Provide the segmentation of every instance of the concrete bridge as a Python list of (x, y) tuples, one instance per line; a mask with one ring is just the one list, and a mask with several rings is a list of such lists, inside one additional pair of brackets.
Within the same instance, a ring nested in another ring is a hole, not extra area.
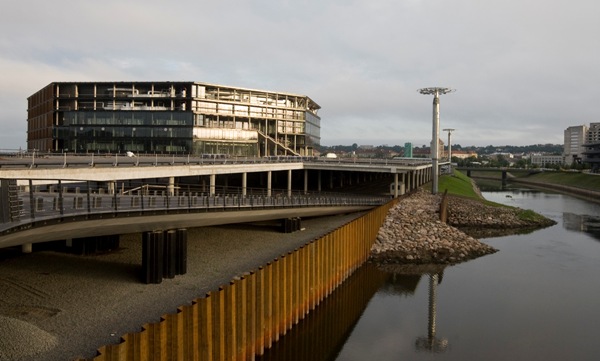
[[(144, 233), (144, 249), (154, 252), (173, 235), (173, 242), (186, 242), (185, 229), (213, 225), (262, 221), (278, 221), (283, 232), (299, 231), (301, 218), (364, 211), (380, 205), (431, 180), (431, 164), (425, 160), (406, 161), (378, 160), (327, 160), (316, 158), (286, 157), (264, 158), (180, 157), (121, 157), (120, 156), (52, 156), (36, 159), (14, 157), (0, 159), (0, 248), (18, 246), (26, 253), (31, 252), (35, 243), (58, 241), (64, 246), (79, 253), (114, 247), (122, 233)], [(146, 274), (156, 274), (157, 260), (145, 252), (142, 257)], [(185, 263), (185, 253), (172, 256), (180, 263)], [(375, 191), (370, 187), (376, 183), (384, 186)]]
[(465, 172), (468, 177), (471, 177), (471, 172), (475, 171), (476, 172), (497, 172), (495, 173), (501, 172), (501, 179), (503, 184), (506, 182), (507, 178), (507, 174), (508, 170), (504, 167), (500, 168), (482, 167), (454, 167), (458, 170), (462, 172)]
[[(289, 216), (316, 216), (360, 210), (379, 205), (391, 196), (398, 196), (430, 180), (430, 163), (425, 160), (406, 161), (380, 160), (337, 160), (295, 157), (249, 158), (151, 156), (142, 157), (110, 156), (61, 156), (0, 158), (2, 209), (0, 215), (0, 248), (68, 238), (99, 236), (118, 233), (151, 231), (160, 228), (166, 229), (276, 219), (285, 219)], [(389, 191), (365, 197), (361, 187), (376, 180), (390, 183)], [(354, 192), (339, 194), (331, 192), (353, 187)]]

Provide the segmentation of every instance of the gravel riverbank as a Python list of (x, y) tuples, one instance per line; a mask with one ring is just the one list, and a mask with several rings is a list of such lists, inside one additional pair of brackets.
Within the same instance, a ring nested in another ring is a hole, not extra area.
[(475, 226), (486, 229), (515, 229), (527, 227), (541, 227), (551, 225), (553, 221), (543, 218), (539, 218), (535, 220), (522, 220), (516, 214), (521, 210), (509, 208), (489, 206), (475, 200), (448, 196), (448, 225), (439, 220), (439, 206), (443, 195), (433, 195), (420, 188), (414, 193), (404, 198), (394, 207), (390, 211), (383, 225), (380, 229), (375, 243), (371, 251), (371, 261), (382, 263), (417, 264), (454, 264), (496, 252), (497, 250), (468, 235), (456, 227), (462, 226), (471, 227)]

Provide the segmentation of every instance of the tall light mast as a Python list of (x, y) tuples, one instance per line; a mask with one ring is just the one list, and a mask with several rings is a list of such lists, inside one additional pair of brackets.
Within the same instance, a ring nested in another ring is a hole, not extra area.
[(442, 130), (448, 132), (448, 162), (449, 160), (448, 169), (450, 174), (452, 174), (452, 168), (451, 155), (452, 157), (451, 148), (451, 133), (456, 130), (455, 129), (447, 128)]
[(434, 95), (433, 104), (433, 119), (432, 140), (431, 147), (432, 169), (432, 194), (438, 194), (438, 165), (439, 153), (438, 149), (439, 139), (439, 95), (446, 94), (455, 91), (455, 89), (438, 87), (430, 87), (428, 88), (422, 88), (417, 91), (420, 93), (426, 95)]

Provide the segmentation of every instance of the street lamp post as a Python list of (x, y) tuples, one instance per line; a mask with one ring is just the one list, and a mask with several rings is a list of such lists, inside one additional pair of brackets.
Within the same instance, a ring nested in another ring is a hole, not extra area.
[(430, 87), (428, 88), (422, 88), (417, 91), (420, 93), (426, 95), (434, 95), (433, 106), (433, 119), (432, 140), (431, 147), (432, 169), (432, 194), (437, 194), (438, 190), (438, 167), (439, 153), (438, 149), (439, 139), (439, 95), (446, 94), (454, 91), (454, 89), (437, 87)]
[(449, 160), (448, 169), (450, 173), (451, 175), (452, 173), (452, 168), (451, 155), (452, 157), (451, 148), (451, 133), (456, 130), (455, 129), (447, 128), (442, 130), (448, 132), (448, 162)]

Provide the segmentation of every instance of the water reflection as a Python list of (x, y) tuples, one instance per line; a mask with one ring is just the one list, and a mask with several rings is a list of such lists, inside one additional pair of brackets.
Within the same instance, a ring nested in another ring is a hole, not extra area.
[(444, 338), (436, 338), (436, 294), (438, 282), (441, 283), (442, 274), (429, 274), (429, 291), (428, 335), (427, 337), (418, 337), (415, 343), (415, 346), (418, 351), (427, 351), (437, 353), (444, 352), (448, 346), (448, 340)]
[(587, 215), (581, 215), (573, 213), (567, 212), (563, 212), (563, 227), (568, 230), (575, 231), (585, 232), (593, 236), (596, 240), (600, 240), (600, 217), (593, 216)]
[(332, 295), (327, 298), (284, 336), (274, 343), (272, 348), (265, 350), (265, 354), (257, 358), (257, 360), (320, 360), (327, 361), (336, 359), (337, 355), (347, 340), (371, 299), (386, 282), (390, 275), (379, 270), (370, 263), (360, 268), (337, 289)]

